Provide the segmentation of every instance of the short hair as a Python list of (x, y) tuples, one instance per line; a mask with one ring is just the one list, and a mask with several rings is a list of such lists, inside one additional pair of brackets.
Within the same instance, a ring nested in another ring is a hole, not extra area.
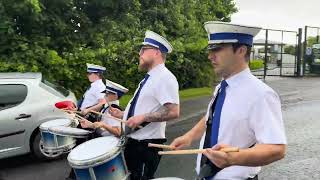
[(245, 59), (248, 63), (250, 59), (251, 49), (252, 47), (248, 45), (239, 43), (234, 43), (236, 44), (232, 44), (233, 50), (235, 53), (240, 47), (245, 46), (247, 47), (247, 51), (245, 55)]
[(161, 52), (161, 56), (162, 56), (164, 63), (166, 60), (167, 53)]

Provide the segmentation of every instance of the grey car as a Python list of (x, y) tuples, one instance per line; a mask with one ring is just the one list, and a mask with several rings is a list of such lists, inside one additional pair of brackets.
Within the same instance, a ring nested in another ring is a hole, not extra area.
[(39, 132), (39, 127), (41, 123), (51, 120), (62, 118), (67, 118), (67, 115), (55, 107), (55, 103), (61, 101), (70, 100), (76, 103), (75, 95), (62, 87), (55, 85), (43, 79), (41, 73), (0, 73), (0, 159), (32, 152), (37, 157), (41, 159), (53, 159), (59, 157), (60, 153), (54, 154), (47, 154), (42, 151), (42, 146), (40, 142), (41, 136)]

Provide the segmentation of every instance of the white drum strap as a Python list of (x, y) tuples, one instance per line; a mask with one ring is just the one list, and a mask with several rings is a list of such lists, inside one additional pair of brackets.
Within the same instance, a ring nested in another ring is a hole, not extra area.
[(89, 173), (91, 177), (91, 180), (96, 180), (96, 178), (93, 168), (90, 167), (89, 169)]

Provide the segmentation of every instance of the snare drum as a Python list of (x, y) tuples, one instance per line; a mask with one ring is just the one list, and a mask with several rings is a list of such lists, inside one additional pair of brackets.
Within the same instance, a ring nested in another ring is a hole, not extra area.
[(53, 148), (50, 149), (54, 151), (58, 151), (69, 152), (76, 144), (76, 139), (74, 138), (87, 138), (88, 136), (91, 132), (83, 129), (68, 127), (60, 126), (56, 126), (54, 127), (50, 127), (48, 131), (55, 135), (55, 145), (57, 145)]
[(41, 141), (42, 146), (43, 144), (43, 151), (47, 152), (48, 153), (52, 153), (52, 152), (56, 153), (57, 151), (52, 150), (55, 149), (56, 145), (56, 136), (49, 131), (49, 128), (52, 127), (61, 126), (66, 127), (71, 125), (71, 120), (67, 119), (55, 119), (57, 120), (53, 120), (45, 122), (40, 125)]
[(90, 179), (99, 180), (123, 180), (128, 179), (129, 175), (121, 148), (120, 140), (118, 138), (111, 136), (102, 137), (96, 138), (79, 145), (70, 152), (67, 159), (70, 165), (73, 169), (75, 173), (78, 180), (86, 180)]

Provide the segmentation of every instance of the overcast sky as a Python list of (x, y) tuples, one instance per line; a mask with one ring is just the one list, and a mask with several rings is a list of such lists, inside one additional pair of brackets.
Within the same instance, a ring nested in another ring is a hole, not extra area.
[[(304, 29), (305, 25), (311, 26), (315, 26), (320, 27), (320, 0), (234, 0), (238, 9), (238, 12), (232, 15), (231, 23), (244, 24), (258, 26), (265, 28), (297, 31), (299, 27)], [(290, 33), (285, 33), (284, 41), (289, 41), (294, 42), (295, 36)], [(272, 39), (279, 41), (281, 40), (281, 33), (271, 33)], [(314, 37), (316, 34), (316, 30), (310, 30), (310, 32)], [(263, 37), (264, 32), (259, 34), (258, 38)]]

